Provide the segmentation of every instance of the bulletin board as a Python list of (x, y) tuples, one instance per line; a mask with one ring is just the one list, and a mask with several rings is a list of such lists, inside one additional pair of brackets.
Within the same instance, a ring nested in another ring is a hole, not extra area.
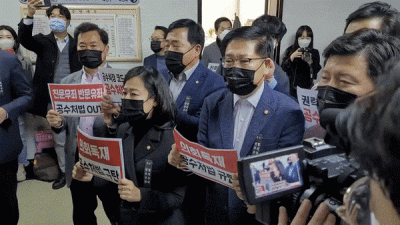
[[(71, 11), (71, 25), (68, 29), (68, 32), (73, 36), (74, 29), (83, 22), (91, 22), (96, 24), (107, 32), (109, 37), (109, 54), (106, 61), (117, 62), (141, 62), (141, 52), (139, 7), (135, 6), (113, 6), (91, 5), (64, 5)], [(46, 34), (50, 34), (49, 20), (46, 15), (46, 8), (36, 10), (34, 20), (33, 35), (40, 33)], [(21, 18), (25, 18), (27, 14), (27, 4), (21, 4), (20, 9), (20, 14)], [(31, 56), (33, 61), (35, 61), (34, 53), (30, 52), (26, 52), (27, 56)]]

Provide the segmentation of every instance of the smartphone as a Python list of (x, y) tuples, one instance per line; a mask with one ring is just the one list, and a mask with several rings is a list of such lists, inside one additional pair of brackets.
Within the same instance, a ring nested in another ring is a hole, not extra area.
[(42, 0), (41, 3), (38, 4), (37, 7), (51, 7), (51, 0)]

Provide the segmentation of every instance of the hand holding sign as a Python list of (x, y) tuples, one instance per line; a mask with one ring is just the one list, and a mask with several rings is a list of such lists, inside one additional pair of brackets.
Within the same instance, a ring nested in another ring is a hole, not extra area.
[(121, 110), (121, 106), (118, 104), (112, 102), (111, 97), (111, 96), (106, 93), (103, 93), (102, 101), (100, 103), (101, 109), (104, 114), (103, 113), (105, 123), (109, 126), (112, 125), (112, 121), (111, 116), (114, 114), (119, 114)]
[(129, 202), (140, 202), (141, 200), (141, 194), (140, 189), (136, 187), (132, 181), (124, 178), (118, 184), (118, 193), (120, 194), (120, 198)]
[(60, 113), (54, 110), (49, 110), (46, 116), (46, 118), (51, 127), (58, 128), (62, 125), (63, 121), (63, 117), (60, 114)]
[(93, 174), (91, 174), (87, 172), (81, 167), (80, 162), (77, 162), (74, 167), (73, 172), (72, 170), (72, 175), (73, 179), (84, 182), (90, 182), (93, 178)]
[(182, 164), (184, 161), (181, 157), (181, 153), (177, 151), (176, 146), (176, 144), (174, 144), (171, 146), (171, 150), (168, 156), (168, 163), (173, 166), (179, 168), (186, 168), (186, 164), (185, 166), (181, 166), (181, 162)]

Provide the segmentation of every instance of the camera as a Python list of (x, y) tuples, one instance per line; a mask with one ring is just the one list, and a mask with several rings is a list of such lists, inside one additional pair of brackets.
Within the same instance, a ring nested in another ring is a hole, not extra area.
[(304, 139), (302, 145), (286, 148), (238, 159), (238, 170), (241, 189), (244, 194), (246, 203), (256, 205), (256, 219), (265, 224), (278, 224), (279, 206), (284, 206), (287, 210), (289, 217), (293, 218), (303, 200), (308, 199), (314, 204), (311, 213), (315, 211), (318, 205), (323, 202), (327, 204), (332, 212), (342, 205), (343, 196), (347, 188), (356, 180), (367, 175), (365, 171), (360, 169), (360, 165), (355, 159), (333, 145), (327, 144), (323, 139), (315, 138)]

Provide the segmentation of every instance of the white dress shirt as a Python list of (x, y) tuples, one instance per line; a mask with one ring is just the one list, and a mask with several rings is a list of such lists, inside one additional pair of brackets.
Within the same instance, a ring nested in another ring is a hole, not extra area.
[(176, 101), (178, 97), (186, 83), (189, 79), (195, 70), (198, 66), (200, 61), (198, 61), (193, 67), (181, 73), (178, 77), (178, 79), (176, 79), (173, 75), (169, 86), (170, 88), (170, 92), (171, 90), (174, 100)]
[(264, 82), (262, 82), (262, 86), (252, 95), (246, 98), (242, 98), (241, 96), (234, 94), (234, 118), (235, 122), (234, 127), (234, 136), (233, 145), (235, 150), (237, 151), (238, 157), (240, 157), (240, 153), (246, 134), (249, 125), (253, 116), (255, 110), (261, 97), (264, 90)]

